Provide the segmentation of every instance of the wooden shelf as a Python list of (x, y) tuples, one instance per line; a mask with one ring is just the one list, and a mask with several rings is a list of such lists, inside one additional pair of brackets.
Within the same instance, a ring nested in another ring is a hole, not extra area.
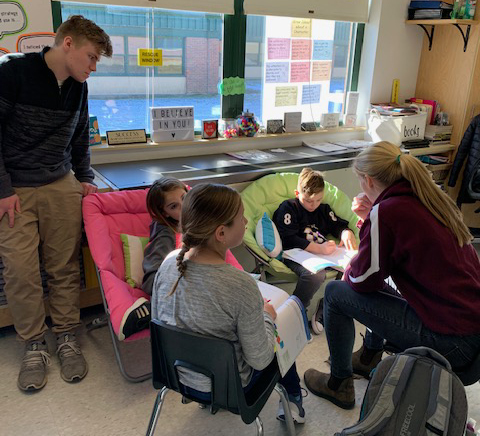
[(437, 25), (456, 24), (471, 25), (475, 25), (479, 22), (475, 20), (461, 19), (435, 19), (427, 20), (429, 19), (425, 19), (423, 20), (406, 20), (406, 24), (410, 24), (417, 25), (421, 24), (428, 25)]
[[(458, 29), (462, 36), (464, 43), (464, 52), (466, 51), (468, 44), (469, 37), (472, 24), (475, 25), (479, 22), (475, 20), (461, 19), (433, 19), (431, 20), (426, 19), (422, 20), (406, 20), (406, 24), (417, 25), (423, 29), (427, 36), (429, 43), (429, 52), (432, 46), (435, 27), (437, 25), (454, 25)], [(464, 33), (460, 25), (467, 25), (466, 33)], [(431, 25), (431, 30), (429, 33), (425, 25)]]
[(435, 145), (423, 148), (405, 149), (402, 148), (402, 151), (406, 153), (410, 153), (412, 156), (416, 156), (430, 154), (444, 153), (449, 152), (455, 150), (455, 145), (449, 144), (441, 144), (439, 145)]

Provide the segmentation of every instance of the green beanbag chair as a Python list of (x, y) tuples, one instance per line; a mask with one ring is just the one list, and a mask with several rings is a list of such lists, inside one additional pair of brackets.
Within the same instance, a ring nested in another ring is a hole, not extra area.
[[(265, 212), (271, 219), (276, 210), (283, 201), (294, 197), (298, 179), (298, 173), (278, 173), (265, 176), (253, 182), (243, 190), (241, 194), (248, 223), (243, 242), (249, 248), (253, 255), (268, 263), (264, 270), (277, 278), (292, 281), (296, 281), (296, 275), (280, 260), (268, 256), (256, 242), (255, 233), (257, 224)], [(334, 185), (325, 182), (324, 196), (323, 203), (328, 204), (338, 217), (348, 221), (349, 227), (354, 233), (358, 239), (358, 227), (357, 229), (358, 216), (351, 211), (351, 199)], [(327, 274), (327, 278), (335, 277), (336, 273), (332, 271)]]

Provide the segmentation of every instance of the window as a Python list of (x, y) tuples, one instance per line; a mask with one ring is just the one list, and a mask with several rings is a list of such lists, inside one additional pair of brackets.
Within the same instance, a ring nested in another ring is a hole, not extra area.
[[(102, 136), (107, 130), (144, 129), (149, 133), (149, 107), (154, 106), (194, 106), (195, 128), (200, 129), (202, 119), (217, 119), (221, 117), (221, 97), (218, 92), (218, 84), (222, 79), (223, 15), (210, 13), (175, 11), (147, 8), (102, 5), (68, 2), (61, 2), (62, 21), (74, 14), (80, 14), (92, 20), (105, 30), (111, 38), (114, 54), (111, 59), (102, 58), (97, 67), (97, 72), (88, 80), (90, 113), (97, 116)], [(137, 52), (139, 48), (150, 49), (162, 49), (163, 65), (158, 67), (139, 66), (137, 62)]]
[(283, 119), (284, 112), (302, 112), (302, 122), (319, 122), (322, 113), (342, 111), (347, 89), (347, 81), (351, 67), (352, 38), (357, 24), (323, 20), (265, 16), (247, 16), (247, 22), (245, 74), (246, 88), (244, 107), (253, 112), (265, 124), (270, 119)]

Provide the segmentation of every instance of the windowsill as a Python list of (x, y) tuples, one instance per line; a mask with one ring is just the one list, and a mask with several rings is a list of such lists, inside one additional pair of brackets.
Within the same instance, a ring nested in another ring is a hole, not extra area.
[(90, 147), (92, 164), (168, 158), (214, 154), (243, 150), (256, 149), (263, 149), (279, 147), (287, 147), (301, 145), (304, 140), (316, 140), (320, 142), (327, 142), (334, 139), (363, 139), (365, 127), (340, 128), (324, 129), (313, 132), (306, 132), (275, 134), (265, 134), (253, 137), (220, 138), (204, 139), (197, 137), (192, 141), (175, 141), (159, 143), (147, 142), (149, 143), (130, 144), (111, 146), (104, 144)]

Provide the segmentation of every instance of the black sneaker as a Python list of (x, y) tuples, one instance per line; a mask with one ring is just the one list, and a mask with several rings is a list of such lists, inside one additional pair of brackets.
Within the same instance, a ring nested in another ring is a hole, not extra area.
[(323, 299), (322, 297), (319, 301), (317, 308), (315, 312), (312, 317), (311, 324), (314, 334), (318, 335), (322, 333), (323, 329)]
[(122, 319), (119, 330), (118, 337), (120, 341), (122, 341), (132, 335), (148, 328), (151, 317), (151, 302), (142, 297), (137, 300), (125, 313)]

